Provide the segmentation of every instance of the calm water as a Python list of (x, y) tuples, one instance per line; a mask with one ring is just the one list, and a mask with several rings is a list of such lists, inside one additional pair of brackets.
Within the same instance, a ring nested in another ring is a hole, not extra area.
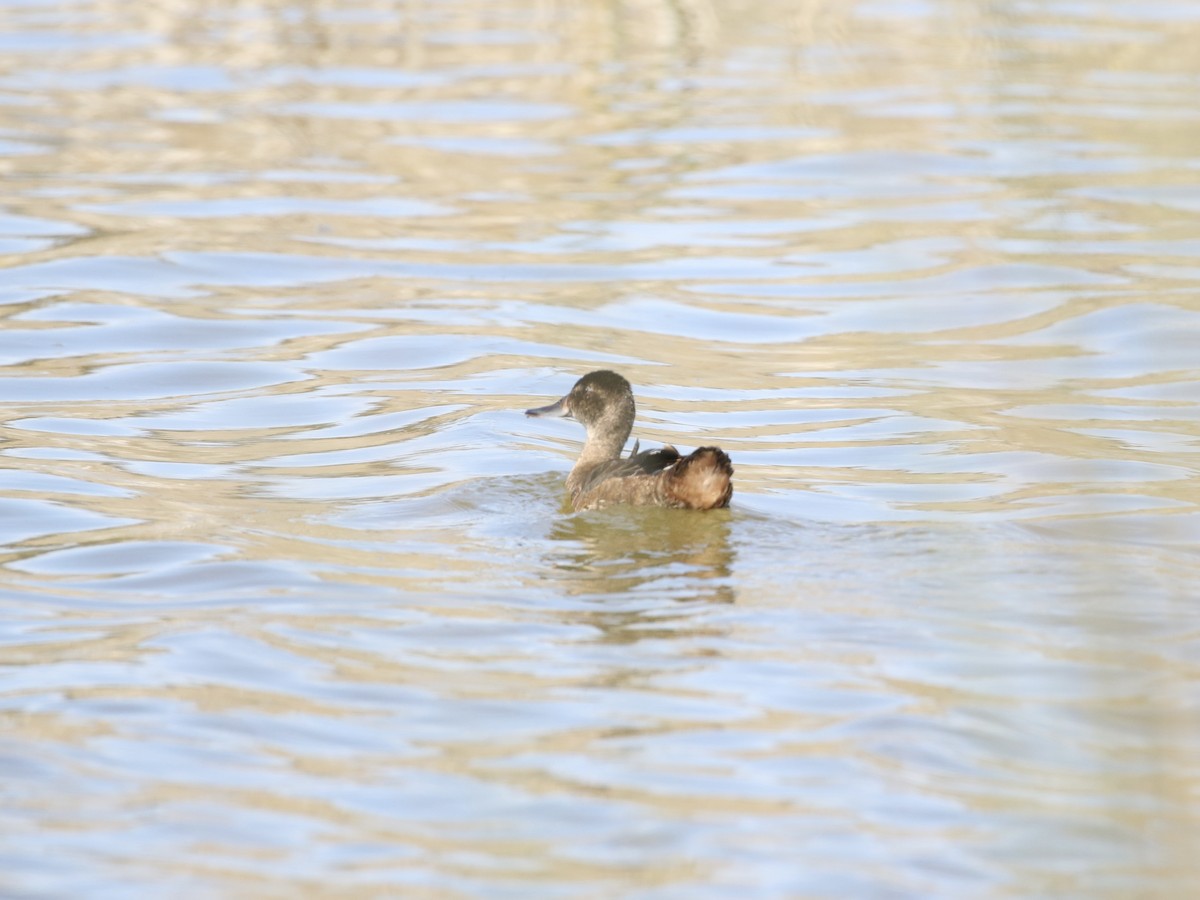
[[(1019, 3), (666, 0), (358, 3), (21, 1), (0, 3), (0, 411), (0, 894), (15, 897), (1189, 897), (1200, 891), (1200, 299), (1200, 7), (1190, 0)], [(565, 514), (560, 483), (582, 436), (575, 424), (522, 417), (596, 367), (617, 367), (638, 387), (640, 441), (724, 445), (738, 467), (733, 509), (706, 515), (641, 509)]]

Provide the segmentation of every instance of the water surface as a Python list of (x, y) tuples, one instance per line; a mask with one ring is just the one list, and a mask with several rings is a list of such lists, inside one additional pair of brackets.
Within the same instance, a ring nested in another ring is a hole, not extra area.
[[(1200, 702), (1200, 244), (1199, 11), (1190, 3), (773, 3), (287, 2), (123, 4), (86, 0), (65, 7), (19, 2), (0, 6), (0, 311), (0, 665), (0, 893), (21, 897), (530, 896), (717, 897), (1193, 896), (1199, 889)], [(722, 444), (737, 465), (734, 507), (707, 515), (651, 510), (564, 511), (561, 479), (580, 443), (577, 425), (522, 417), (597, 367), (619, 368), (637, 387), (641, 443)]]

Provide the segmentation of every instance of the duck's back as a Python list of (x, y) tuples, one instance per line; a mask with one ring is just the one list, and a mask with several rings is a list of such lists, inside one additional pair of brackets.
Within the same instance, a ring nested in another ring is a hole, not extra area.
[(602, 463), (587, 473), (573, 493), (573, 505), (576, 510), (591, 509), (615, 503), (656, 506), (671, 508), (711, 509), (727, 506), (732, 495), (732, 465), (726, 453), (715, 446), (701, 448), (684, 458), (672, 446), (658, 450), (632, 454), (629, 458)]

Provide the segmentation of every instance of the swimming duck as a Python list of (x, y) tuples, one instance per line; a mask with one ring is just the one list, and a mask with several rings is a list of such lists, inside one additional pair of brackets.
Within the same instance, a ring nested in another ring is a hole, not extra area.
[(527, 417), (566, 417), (576, 419), (587, 428), (584, 446), (566, 481), (574, 510), (592, 509), (615, 503), (694, 509), (726, 508), (731, 497), (733, 468), (727, 453), (716, 447), (701, 447), (685, 457), (671, 446), (640, 452), (636, 442), (629, 456), (621, 459), (621, 451), (633, 428), (635, 407), (631, 386), (624, 377), (610, 370), (593, 371), (579, 379), (568, 394), (549, 406), (526, 410)]

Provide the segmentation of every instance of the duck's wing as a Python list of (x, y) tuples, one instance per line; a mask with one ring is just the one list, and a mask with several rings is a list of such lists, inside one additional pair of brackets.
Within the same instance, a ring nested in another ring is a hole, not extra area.
[(669, 444), (656, 449), (638, 452), (639, 443), (635, 442), (633, 450), (628, 458), (624, 462), (635, 465), (636, 470), (625, 474), (653, 474), (672, 465), (680, 459), (681, 455), (675, 447)]
[(638, 452), (639, 444), (635, 443), (633, 450), (628, 457), (608, 461), (597, 465), (588, 472), (586, 479), (577, 489), (577, 494), (583, 494), (609, 479), (645, 475), (653, 475), (674, 464), (682, 457), (679, 451), (671, 445), (665, 445), (660, 448)]

